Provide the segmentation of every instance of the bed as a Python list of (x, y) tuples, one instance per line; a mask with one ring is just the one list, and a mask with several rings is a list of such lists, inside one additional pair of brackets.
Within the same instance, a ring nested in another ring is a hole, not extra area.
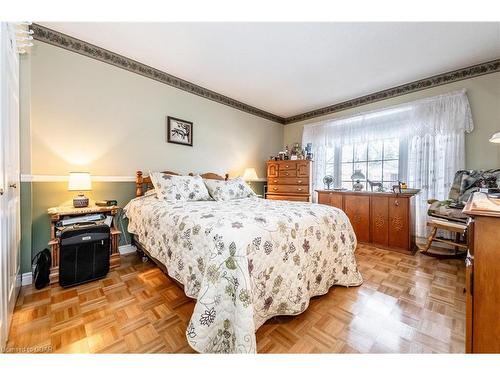
[[(137, 247), (151, 258), (172, 278), (182, 285), (187, 296), (196, 300), (194, 311), (186, 331), (187, 340), (194, 350), (203, 353), (256, 353), (255, 331), (267, 320), (277, 315), (296, 315), (306, 310), (311, 297), (326, 294), (332, 285), (357, 286), (363, 282), (354, 255), (357, 242), (349, 220), (343, 211), (329, 206), (309, 203), (267, 200), (255, 197), (226, 201), (197, 201), (169, 202), (158, 199), (151, 190), (144, 195), (152, 181), (137, 171), (137, 197), (131, 200), (124, 209), (129, 221), (128, 228)], [(212, 173), (201, 175), (207, 179), (228, 179)]]

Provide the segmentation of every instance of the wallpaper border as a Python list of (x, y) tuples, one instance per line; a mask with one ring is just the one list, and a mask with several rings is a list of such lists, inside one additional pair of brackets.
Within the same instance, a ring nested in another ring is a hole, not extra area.
[(500, 59), (490, 61), (425, 78), (345, 101), (285, 118), (262, 110), (200, 86), (116, 53), (40, 25), (34, 23), (30, 26), (34, 33), (34, 39), (98, 60), (196, 95), (268, 120), (283, 124), (289, 124), (323, 116), (348, 109), (407, 94), (458, 81), (492, 73), (500, 72)]
[(288, 124), (302, 121), (330, 114), (352, 108), (403, 95), (458, 81), (492, 73), (500, 72), (500, 59), (498, 59), (467, 67), (425, 78), (377, 92), (314, 110), (285, 118), (284, 124)]

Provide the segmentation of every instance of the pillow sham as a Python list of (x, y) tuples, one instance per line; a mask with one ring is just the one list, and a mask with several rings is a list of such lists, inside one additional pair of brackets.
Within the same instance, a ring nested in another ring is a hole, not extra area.
[(158, 197), (159, 199), (163, 199), (167, 201), (191, 201), (210, 200), (210, 196), (201, 176), (182, 176), (165, 174), (160, 172), (150, 172), (151, 179)]
[(240, 177), (226, 181), (206, 179), (203, 180), (207, 188), (209, 193), (214, 200), (219, 201), (225, 201), (250, 197), (256, 195), (253, 191), (246, 183), (241, 177)]
[(152, 195), (156, 195), (156, 190), (153, 188), (148, 190), (144, 193), (144, 197), (146, 197)]

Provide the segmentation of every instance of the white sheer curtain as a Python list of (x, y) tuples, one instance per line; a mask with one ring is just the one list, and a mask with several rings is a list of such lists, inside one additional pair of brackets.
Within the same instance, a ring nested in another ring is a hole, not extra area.
[(426, 215), (428, 207), (427, 199), (433, 198), (441, 200), (447, 198), (456, 171), (465, 168), (465, 133), (470, 133), (473, 129), (473, 122), (469, 102), (465, 90), (420, 101), (414, 106), (409, 119), (410, 134), (408, 138), (408, 170), (407, 174), (409, 186), (422, 189), (416, 198), (416, 235), (421, 237), (426, 235)]
[(443, 199), (447, 198), (455, 172), (465, 167), (465, 148), (464, 134), (473, 131), (473, 125), (470, 107), (465, 89), (392, 107), (364, 113), (348, 118), (332, 119), (304, 126), (302, 144), (312, 143), (312, 150), (314, 154), (313, 173), (313, 189), (323, 187), (322, 181), (327, 169), (327, 150), (347, 144), (352, 144), (397, 137), (405, 142), (408, 150), (400, 155), (401, 170), (406, 178), (409, 187), (422, 189), (416, 198), (416, 236), (426, 236), (426, 226), (427, 198)]

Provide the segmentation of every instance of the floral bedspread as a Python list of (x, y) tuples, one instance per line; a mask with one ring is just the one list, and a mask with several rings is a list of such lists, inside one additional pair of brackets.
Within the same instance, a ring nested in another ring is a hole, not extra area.
[(341, 210), (323, 205), (295, 202), (266, 200), (255, 197), (228, 201), (202, 201), (169, 203), (153, 195), (133, 199), (124, 209), (129, 220), (128, 231), (135, 234), (153, 256), (165, 265), (170, 276), (183, 284), (186, 295), (197, 300), (186, 334), (188, 342), (196, 351), (204, 353), (256, 353), (255, 331), (269, 318), (279, 315), (297, 315), (307, 308), (311, 297), (327, 293), (331, 285), (355, 286), (363, 283), (354, 256), (356, 239), (348, 218)]

